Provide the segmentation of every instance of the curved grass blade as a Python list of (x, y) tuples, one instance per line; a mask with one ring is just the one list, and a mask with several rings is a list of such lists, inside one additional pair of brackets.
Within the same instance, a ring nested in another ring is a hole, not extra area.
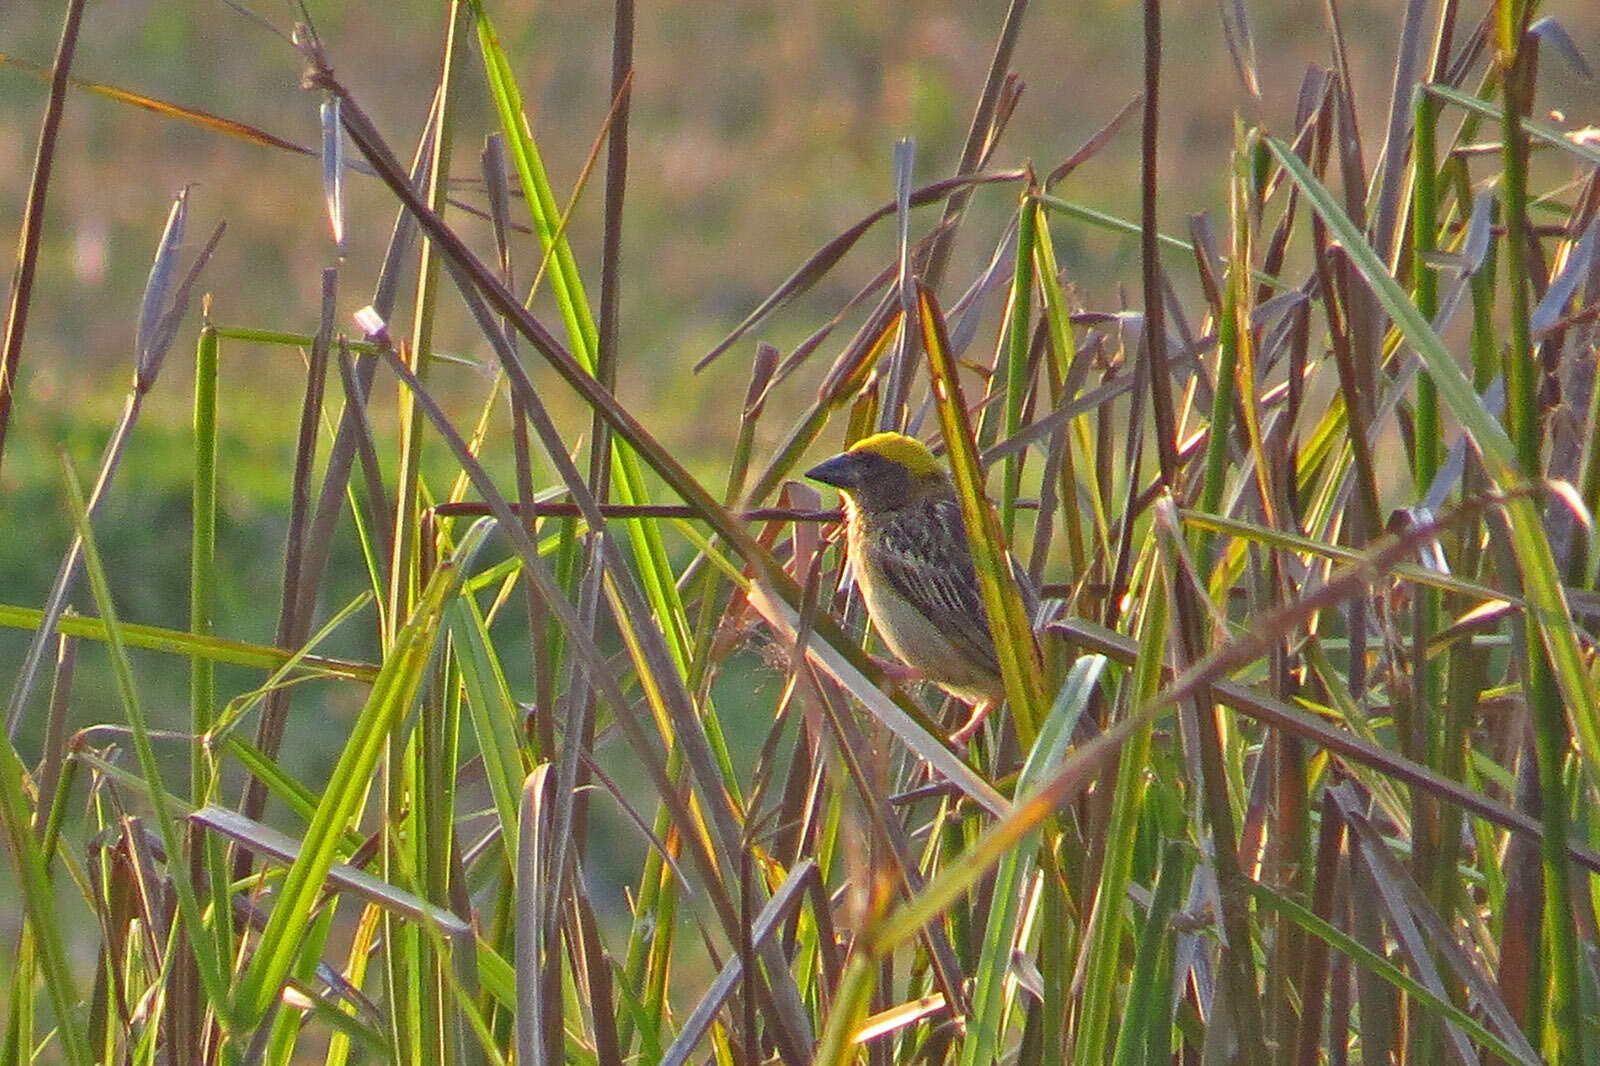
[[(1523, 118), (1520, 126), (1531, 138), (1571, 153), (1590, 165), (1600, 164), (1600, 146), (1591, 140), (1572, 134), (1568, 134), (1542, 123)], [(1426, 87), (1427, 92), (1472, 114), (1499, 122), (1503, 116), (1502, 109), (1491, 103), (1444, 85), (1431, 84)]]
[[(1048, 193), (1037, 195), (1037, 202), (1049, 210), (1125, 236), (1138, 237), (1142, 231), (1139, 223), (1078, 203), (1066, 200)], [(1158, 233), (1156, 240), (1165, 248), (1180, 252), (1191, 258), (1195, 255), (1194, 243), (1163, 233)], [(1295, 288), (1275, 275), (1252, 268), (1251, 276), (1256, 282), (1285, 290)]]
[[(173, 102), (71, 75), (67, 80), (75, 88), (156, 114), (251, 143), (307, 156), (316, 155), (314, 150), (250, 125), (202, 110), (186, 107)], [(9, 54), (0, 54), (0, 65), (13, 68), (41, 80), (49, 80), (50, 71)]]
[[(1250, 541), (1266, 547), (1346, 564), (1362, 562), (1365, 552), (1225, 515), (1206, 513), (1193, 509), (1180, 509), (1178, 513), (1183, 525)], [(1521, 606), (1523, 602), (1520, 597), (1416, 563), (1404, 562), (1392, 567), (1388, 572), (1425, 587), (1456, 593), (1484, 602), (1507, 602)]]
[[(446, 908), (430, 903), (413, 893), (390, 884), (358, 867), (337, 862), (330, 865), (326, 875), (326, 887), (349, 892), (361, 899), (413, 922), (432, 924), (460, 943), (466, 943), (473, 935), (473, 927)], [(244, 817), (231, 809), (213, 805), (200, 809), (189, 816), (190, 821), (204, 826), (281, 868), (292, 868), (304, 852), (305, 841), (297, 840), (271, 827)]]

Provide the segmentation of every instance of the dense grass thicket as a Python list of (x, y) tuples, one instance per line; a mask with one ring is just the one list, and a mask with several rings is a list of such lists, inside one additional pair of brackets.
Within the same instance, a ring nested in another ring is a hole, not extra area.
[[(306, 13), (281, 51), (319, 107), (327, 263), (314, 330), (214, 318), (205, 270), (229, 236), (190, 224), (199, 189), (179, 194), (148, 275), (130, 390), (94, 470), (59, 462), (59, 545), (7, 506), (3, 528), (61, 559), (55, 587), (41, 603), (0, 591), (0, 624), (32, 641), (5, 680), (0, 813), (19, 923), (2, 930), (0, 1063), (870, 1063), (1599, 1063), (1600, 677), (1596, 669), (1600, 140), (1535, 94), (1547, 69), (1585, 63), (1564, 25), (1525, 2), (1397, 9), (1398, 58), (1382, 127), (1355, 122), (1348, 38), (1331, 6), (1330, 64), (1305, 71), (1291, 126), (1236, 120), (1225, 173), (1191, 174), (1162, 157), (1163, 79), (1160, 0), (1144, 0), (1144, 94), (1086, 142), (1031, 162), (1008, 154), (1006, 130), (1029, 72), (1011, 67), (1029, 27), (1024, 2), (1007, 10), (968, 128), (922, 136), (959, 153), (943, 179), (919, 187), (914, 143), (895, 149), (895, 197), (801, 262), (775, 266), (770, 295), (699, 361), (749, 378), (742, 404), (701, 404), (690, 371), (667, 374), (618, 342), (623, 299), (650, 286), (650, 256), (623, 241), (629, 189), (659, 176), (629, 170), (634, 9), (616, 4), (610, 100), (577, 187), (552, 186), (495, 4), (453, 0), (443, 27), (433, 109), (416, 144), (384, 130)], [(809, 460), (883, 427), (920, 435), (951, 465), (1009, 697), (968, 744), (946, 739), (965, 710), (885, 670), (843, 567), (832, 500), (796, 479)], [(219, 618), (220, 575), (280, 549), (228, 538), (224, 495), (258, 484), (218, 427), (244, 416), (228, 354), (244, 347), (295, 367), (301, 417), (283, 428), (282, 583)], [(139, 488), (121, 461), (164, 370), (192, 358), (193, 435), (178, 447), (191, 496), (160, 574), (120, 565), (103, 502)], [(0, 465), (51, 446), (16, 434), (43, 210), (26, 214), (0, 378)], [(695, 473), (628, 400), (641, 379), (664, 391), (735, 444), (714, 480)], [(1140, 251), (1120, 302), (1086, 305), (1057, 248), (1100, 232), (1135, 237)], [(1140, 217), (1112, 217), (1074, 194), (1081, 170), (1117, 142), (1141, 144)], [(28, 203), (43, 203), (83, 3), (69, 0)], [(1176, 233), (1156, 225), (1171, 182), (1210, 182), (1226, 200)], [(1226, 3), (1220, 32), (1249, 93), (1259, 77), (1248, 12)], [(349, 232), (393, 224), (379, 277), (338, 265)], [(847, 292), (786, 351), (764, 341), (802, 297)], [(181, 586), (188, 620), (140, 617), (141, 588)], [(263, 130), (169, 106), (172, 122), (263, 144)], [(837, 279), (874, 241), (899, 250), (859, 289)], [(345, 187), (385, 190), (385, 220), (353, 216)], [(1030, 618), (1006, 560), (1009, 550), (1045, 596)], [(470, 351), (435, 344), (445, 317), (473, 324)], [(85, 693), (78, 656), (108, 660), (107, 692)], [(574, 253), (572, 225), (597, 225), (598, 265)], [(337, 733), (305, 711), (346, 708)]]

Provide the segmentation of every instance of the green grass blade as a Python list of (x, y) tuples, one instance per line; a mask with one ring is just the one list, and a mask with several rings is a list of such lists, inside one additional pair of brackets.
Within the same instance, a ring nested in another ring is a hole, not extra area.
[(451, 604), (448, 613), (452, 641), (466, 691), (466, 698), (500, 825), (503, 848), (509, 862), (517, 852), (518, 797), (525, 771), (516, 722), (521, 714), (515, 705), (480, 611), (472, 600), (464, 596)]
[[(295, 659), (305, 670), (306, 676), (324, 676), (369, 683), (376, 678), (379, 668), (371, 664), (309, 655), (262, 645), (196, 634), (150, 625), (121, 623), (120, 638), (126, 647), (208, 660), (217, 663), (273, 671)], [(56, 624), (56, 631), (62, 635), (104, 642), (108, 639), (106, 626), (101, 619), (67, 614)], [(0, 627), (34, 631), (42, 624), (44, 612), (38, 609), (0, 603)]]
[(0, 736), (0, 812), (17, 876), (27, 927), (33, 937), (35, 961), (44, 981), (45, 989), (60, 1024), (59, 1035), (66, 1060), (74, 1066), (87, 1066), (94, 1061), (80, 1026), (80, 999), (70, 968), (63, 929), (56, 910), (55, 898), (41, 844), (32, 831), (30, 807), (24, 784), (27, 772), (9, 738)]
[(1530, 619), (1545, 649), (1568, 714), (1578, 730), (1579, 750), (1592, 786), (1600, 786), (1600, 696), (1584, 662), (1553, 556), (1534, 497), (1518, 493), (1537, 472), (1522, 471), (1514, 444), (1498, 421), (1491, 415), (1445, 345), (1332, 196), (1285, 143), (1269, 137), (1267, 146), (1330, 228), (1406, 340), (1420, 355), (1444, 402), (1474, 442), (1492, 479), (1511, 496), (1504, 503), (1511, 541), (1521, 576)]
[[(472, 3), (491, 96), (535, 226), (547, 255), (552, 256), (551, 286), (562, 315), (574, 359), (589, 375), (596, 373), (599, 339), (574, 253), (561, 224), (562, 213), (526, 119), (520, 91), (503, 48), (482, 4)], [(693, 653), (693, 634), (679, 594), (658, 525), (643, 521), (623, 522), (634, 549), (634, 564), (639, 582), (681, 677), (687, 677)], [(613, 440), (613, 471), (619, 501), (628, 505), (647, 503), (649, 498), (640, 464), (624, 438)], [(734, 798), (740, 792), (715, 714), (703, 716), (705, 731), (723, 769), (724, 786)]]
[(1436, 1012), (1490, 1049), (1504, 1061), (1522, 1063), (1526, 1066), (1538, 1066), (1540, 1060), (1519, 1053), (1516, 1046), (1490, 1030), (1475, 1017), (1453, 1004), (1441, 999), (1420, 982), (1359, 942), (1353, 937), (1313, 913), (1309, 908), (1257, 882), (1249, 882), (1253, 899), (1265, 909), (1286, 916), (1312, 936), (1320, 939), (1384, 981), (1405, 992), (1425, 1008)]
[[(1027, 391), (1025, 377), (1032, 336), (1032, 303), (1038, 227), (1044, 222), (1033, 199), (1036, 188), (1031, 188), (1021, 196), (1014, 271), (1008, 302), (1005, 361), (1004, 437), (1011, 438), (1021, 429), (1023, 404)], [(1021, 486), (1023, 455), (1010, 453), (1003, 461), (1000, 512), (1001, 531), (1007, 543), (1013, 542), (1015, 536), (1016, 502)]]
[[(1076, 336), (1071, 317), (1071, 307), (1059, 275), (1060, 268), (1043, 206), (1035, 200), (1029, 208), (1034, 214), (1035, 270), (1043, 296), (1043, 318), (1063, 388), (1070, 387), (1069, 375), (1077, 352)], [(1081, 513), (1075, 495), (1077, 462), (1072, 427), (1067, 426), (1060, 436), (1062, 450), (1059, 495), (1073, 573), (1082, 574), (1088, 567)], [(1065, 403), (1073, 397), (1063, 395), (1056, 398), (1058, 403)], [(1040, 563), (1030, 557), (1030, 566), (1037, 570)]]
[(206, 926), (195, 890), (181, 857), (187, 854), (161, 780), (159, 763), (152, 746), (141, 701), (133, 679), (131, 663), (121, 637), (110, 588), (89, 520), (87, 506), (74, 471), (63, 457), (63, 469), (68, 498), (83, 546), (83, 563), (98, 610), (105, 623), (115, 682), (132, 734), (141, 772), (150, 789), (148, 795), (168, 857), (167, 869), (177, 896), (177, 907), (181, 923), (191, 931), (188, 938), (199, 977), (224, 1029), (230, 1027), (230, 1016), (225, 1007), (228, 984), (226, 962), (214, 952), (217, 946)]
[[(1167, 953), (1163, 950), (1169, 939), (1169, 922), (1179, 903), (1188, 871), (1183, 860), (1184, 845), (1171, 840), (1164, 851), (1155, 890), (1140, 937), (1133, 970), (1128, 985), (1129, 994), (1119, 1025), (1111, 1066), (1136, 1066), (1141, 1060), (1141, 1052), (1145, 1047), (1165, 1045), (1169, 1041), (1172, 974), (1159, 972), (1160, 963)], [(1146, 1056), (1142, 1061), (1153, 1064), (1167, 1061), (1166, 1057)]]
[[(1024, 948), (1016, 939), (1024, 892), (1032, 878), (1041, 835), (1037, 830), (1029, 835), (1002, 861), (995, 875), (993, 899), (985, 925), (979, 963), (973, 974), (972, 1003), (960, 1057), (961, 1066), (986, 1066), (1001, 1057), (1005, 1016), (1010, 1007), (1007, 985), (1014, 951)], [(1107, 661), (1102, 655), (1086, 655), (1075, 660), (1023, 768), (1018, 784), (1018, 795), (1024, 797), (1038, 789), (1056, 767), (1072, 738), (1073, 729), (1086, 709)]]
[[(1152, 726), (1147, 722), (1134, 730), (1122, 750), (1109, 821), (1105, 831), (1104, 861), (1094, 892), (1094, 904), (1089, 920), (1081, 1009), (1074, 1041), (1074, 1062), (1081, 1064), (1109, 1062), (1114, 1052), (1111, 1030), (1122, 973), (1122, 942), (1126, 929), (1125, 910), (1148, 773)], [(1129, 709), (1133, 717), (1152, 700), (1161, 684), (1169, 628), (1166, 577), (1159, 567), (1148, 571), (1139, 624), (1139, 649), (1130, 680)]]
[[(192, 530), (190, 596), (190, 631), (198, 635), (213, 636), (216, 600), (217, 450), (217, 415), (218, 341), (214, 327), (203, 327), (197, 348), (193, 414), (195, 464), (192, 499)], [(197, 657), (190, 661), (191, 732), (200, 737), (209, 730), (215, 703), (215, 666), (209, 659)], [(204, 802), (210, 786), (207, 761), (202, 747), (196, 744), (191, 756), (191, 800), (196, 806)]]
[[(265, 1015), (295, 960), (299, 943), (348, 826), (354, 822), (390, 733), (409, 710), (435, 647), (442, 615), (462, 576), (454, 563), (442, 563), (435, 572), (409, 621), (400, 629), (318, 806), (314, 817), (248, 967), (235, 992), (233, 1004), (242, 1025), (253, 1026)], [(488, 529), (480, 524), (462, 541), (457, 558), (468, 558)]]
[(535, 142), (529, 131), (521, 93), (511, 69), (511, 63), (481, 2), (471, 3), (490, 94), (525, 195), (531, 215), (543, 247), (554, 250), (555, 270), (548, 273), (575, 355), (592, 373), (597, 352), (598, 336), (572, 249), (560, 227), (561, 211)]

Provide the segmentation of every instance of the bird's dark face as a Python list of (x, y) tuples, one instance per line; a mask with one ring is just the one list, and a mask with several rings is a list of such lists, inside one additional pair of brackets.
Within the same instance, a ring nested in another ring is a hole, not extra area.
[(916, 480), (906, 467), (870, 451), (849, 451), (833, 457), (806, 472), (806, 478), (835, 487), (846, 493), (865, 511), (874, 512), (896, 508), (910, 502), (917, 494)]

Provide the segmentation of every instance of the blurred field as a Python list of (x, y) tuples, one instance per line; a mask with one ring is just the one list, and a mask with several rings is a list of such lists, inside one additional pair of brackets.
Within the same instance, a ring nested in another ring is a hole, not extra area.
[[(814, 249), (889, 197), (891, 144), (900, 135), (917, 138), (919, 184), (952, 169), (1004, 5), (988, 3), (681, 3), (645, 6), (638, 29), (625, 241), (622, 397), (694, 462), (724, 454), (729, 423), (710, 416), (742, 394), (749, 343), (696, 378), (687, 368)], [(315, 326), (318, 269), (331, 261), (316, 161), (250, 145), (80, 92), (67, 105), (15, 418), (19, 450), (0, 470), (0, 491), (61, 531), (53, 473), (37, 464), (62, 442), (87, 463), (114, 419), (126, 379), (139, 292), (173, 192), (194, 182), (196, 227), (224, 218), (230, 229), (204, 280), (219, 322), (309, 333)], [(286, 42), (215, 0), (163, 3), (108, 0), (89, 9), (74, 70), (80, 77), (230, 117), (309, 147), (316, 145), (316, 97), (299, 89), (299, 61)], [(1214, 3), (1191, 0), (1166, 6), (1168, 90), (1164, 101), (1164, 229), (1183, 234), (1188, 213), (1218, 210), (1234, 109), (1286, 134), (1303, 69), (1330, 62), (1319, 4), (1254, 4), (1263, 97), (1252, 103), (1232, 71)], [(1139, 90), (1137, 8), (1129, 3), (1035, 4), (1014, 67), (1028, 86), (995, 165), (1054, 167), (1128, 103)], [(559, 2), (495, 7), (508, 51), (521, 60), (531, 120), (557, 188), (573, 188), (607, 111), (609, 17), (595, 4)], [(415, 143), (436, 71), (443, 9), (435, 3), (399, 1), (313, 8), (335, 64), (397, 146)], [(235, 495), (271, 507), (285, 419), (292, 421), (299, 373), (280, 352), (229, 348), (223, 386), (248, 397), (254, 418), (225, 425), (254, 480)], [(45, 85), (14, 68), (0, 71), (0, 232), (16, 233), (30, 169)], [(1395, 2), (1341, 5), (1364, 133), (1378, 140), (1401, 10)], [(1136, 241), (1064, 226), (1057, 247), (1087, 307), (1114, 309), (1135, 277)], [(759, 334), (782, 348), (795, 343), (891, 259), (892, 227), (881, 226), (826, 280)], [(135, 535), (162, 492), (166, 450), (187, 432), (187, 361), (172, 360), (131, 457), (149, 472), (126, 532)], [(349, 183), (351, 230), (342, 301), (346, 316), (365, 303), (393, 218), (371, 180)], [(1137, 129), (1131, 126), (1060, 190), (1066, 197), (1126, 218), (1137, 216)], [(0, 25), (0, 52), (47, 67), (59, 28), (57, 4), (13, 4)], [(1567, 102), (1572, 122), (1600, 124), (1600, 98), (1552, 56), (1541, 80), (1542, 96)], [(33, 600), (54, 564), (15, 542), (0, 545), (0, 585)], [(1600, 51), (1600, 8), (1581, 0), (1546, 5), (1591, 56)], [(578, 203), (568, 232), (586, 266), (598, 258), (599, 178)], [(481, 100), (475, 120), (468, 99), (452, 173), (475, 179), (481, 135), (493, 122)], [(452, 307), (439, 347), (482, 358), (482, 345)], [(1010, 209), (1004, 197), (978, 197), (969, 233), (984, 233)], [(989, 251), (969, 239), (957, 247), (962, 277)], [(778, 402), (802, 402), (811, 385), (796, 381)], [(286, 31), (283, 9), (267, 4), (261, 13)]]
[[(685, 369), (811, 251), (889, 196), (892, 140), (917, 137), (919, 183), (952, 169), (1004, 5), (988, 3), (681, 3), (645, 6), (640, 15), (626, 220), (625, 393), (663, 437), (714, 454), (726, 443), (695, 431), (744, 381), (740, 352), (696, 380)], [(52, 191), (40, 290), (32, 312), (19, 417), (42, 433), (54, 411), (72, 410), (74, 422), (107, 422), (131, 346), (132, 321), (151, 251), (175, 189), (194, 182), (196, 221), (227, 219), (230, 231), (206, 278), (219, 321), (309, 332), (314, 322), (318, 271), (329, 259), (316, 162), (237, 142), (82, 93), (70, 99)], [(222, 114), (308, 146), (316, 143), (316, 96), (298, 89), (299, 62), (286, 43), (214, 0), (162, 3), (113, 1), (89, 9), (74, 71), (82, 77)], [(1235, 108), (1286, 134), (1304, 67), (1329, 63), (1320, 4), (1253, 4), (1264, 97), (1251, 104), (1233, 72), (1212, 2), (1168, 4), (1164, 228), (1182, 234), (1187, 213), (1217, 209)], [(1129, 3), (1035, 4), (1014, 67), (1028, 86), (995, 165), (1052, 167), (1119, 111), (1139, 90), (1137, 8)], [(605, 114), (610, 26), (596, 4), (497, 4), (494, 12), (529, 93), (529, 115), (558, 189), (573, 187)], [(438, 62), (441, 6), (400, 0), (313, 8), (335, 64), (397, 146), (415, 143)], [(45, 87), (15, 70), (0, 71), (0, 232), (16, 233)], [(1342, 5), (1364, 133), (1379, 139), (1400, 4)], [(1060, 250), (1089, 307), (1113, 307), (1132, 276), (1134, 242), (1064, 228)], [(1136, 213), (1137, 132), (1131, 127), (1061, 190), (1065, 196), (1128, 218)], [(762, 336), (785, 348), (888, 260), (892, 234), (884, 226), (815, 292)], [(344, 306), (352, 311), (368, 299), (356, 278), (373, 275), (393, 218), (370, 182), (353, 181)], [(47, 66), (54, 44), (58, 4), (17, 4), (5, 12), (0, 52)], [(271, 387), (277, 368), (232, 352), (227, 387), (259, 390), (264, 419), (292, 392)], [(1600, 102), (1551, 56), (1541, 83), (1546, 97), (1589, 105), (1573, 122), (1600, 122)], [(472, 179), (489, 115), (468, 103), (451, 170)], [(1600, 10), (1582, 0), (1546, 5), (1592, 54), (1600, 37)], [(569, 231), (585, 264), (597, 257), (598, 180), (579, 204)], [(157, 408), (178, 424), (187, 416), (180, 360)], [(478, 356), (464, 327), (444, 336)], [(992, 219), (1009, 209), (993, 197), (979, 200)], [(650, 398), (670, 391), (673, 403), (654, 415)], [(268, 4), (261, 12), (285, 29), (282, 8)], [(23, 472), (7, 464), (5, 487), (15, 488)], [(965, 241), (969, 260), (988, 252)]]
[[(626, 225), (622, 396), (692, 461), (714, 462), (727, 450), (729, 422), (713, 415), (742, 394), (749, 343), (696, 378), (687, 368), (811, 252), (889, 197), (891, 144), (900, 135), (918, 138), (918, 183), (949, 173), (1005, 7), (988, 3), (680, 3), (646, 7), (639, 23)], [(0, 470), (0, 491), (47, 529), (66, 530), (48, 457), (62, 443), (87, 464), (114, 420), (127, 377), (139, 292), (173, 192), (194, 182), (197, 227), (224, 218), (230, 229), (204, 280), (219, 322), (310, 333), (315, 327), (318, 270), (331, 261), (316, 161), (240, 142), (80, 92), (67, 108), (15, 413), (18, 450)], [(89, 9), (74, 69), (78, 76), (239, 120), (303, 145), (316, 146), (316, 96), (299, 89), (299, 61), (286, 42), (214, 0), (156, 3), (113, 0)], [(1255, 4), (1263, 99), (1251, 103), (1233, 72), (1213, 3), (1168, 4), (1163, 227), (1181, 235), (1189, 212), (1217, 211), (1235, 108), (1285, 134), (1306, 65), (1328, 63), (1324, 17), (1315, 4)], [(1138, 20), (1132, 3), (1035, 4), (1014, 67), (1028, 86), (995, 165), (1055, 166), (1138, 93)], [(505, 4), (497, 10), (508, 50), (522, 60), (531, 121), (558, 188), (573, 188), (607, 111), (609, 17), (592, 3)], [(438, 62), (442, 9), (435, 3), (402, 0), (312, 9), (337, 65), (396, 145), (412, 145), (419, 132)], [(287, 490), (281, 427), (294, 418), (299, 372), (277, 351), (229, 348), (223, 383), (255, 417), (225, 425), (251, 483), (226, 490), (269, 513)], [(158, 549), (163, 471), (188, 430), (187, 360), (172, 359), (132, 454), (144, 498), (126, 507), (126, 534), (157, 533), (139, 552)], [(16, 234), (46, 86), (16, 69), (0, 68), (0, 231)], [(1400, 4), (1341, 5), (1364, 132), (1381, 132)], [(1087, 307), (1114, 309), (1136, 276), (1136, 241), (1064, 226), (1057, 248)], [(758, 335), (786, 349), (891, 259), (893, 228), (881, 226), (825, 281)], [(1131, 125), (1061, 190), (1066, 197), (1129, 219), (1137, 215), (1137, 129)], [(346, 316), (371, 298), (358, 279), (374, 276), (394, 218), (372, 181), (349, 182), (351, 231), (342, 302)], [(58, 30), (56, 4), (13, 4), (0, 27), (0, 52), (47, 67)], [(41, 595), (56, 552), (0, 542), (0, 586), (25, 602)], [(1566, 102), (1571, 122), (1600, 124), (1600, 97), (1552, 55), (1541, 80), (1542, 97)], [(1591, 56), (1600, 53), (1600, 8), (1581, 0), (1546, 5)], [(586, 266), (598, 257), (599, 178), (578, 204), (568, 232)], [(470, 326), (451, 306), (439, 347), (483, 358)], [(984, 233), (1011, 208), (995, 196), (978, 198), (968, 233)], [(460, 134), (452, 172), (475, 179), (481, 136)], [(987, 251), (970, 238), (957, 247), (969, 271)], [(483, 101), (460, 128), (492, 128)], [(811, 384), (796, 381), (778, 402), (803, 402)], [(287, 30), (279, 7), (261, 12)]]

